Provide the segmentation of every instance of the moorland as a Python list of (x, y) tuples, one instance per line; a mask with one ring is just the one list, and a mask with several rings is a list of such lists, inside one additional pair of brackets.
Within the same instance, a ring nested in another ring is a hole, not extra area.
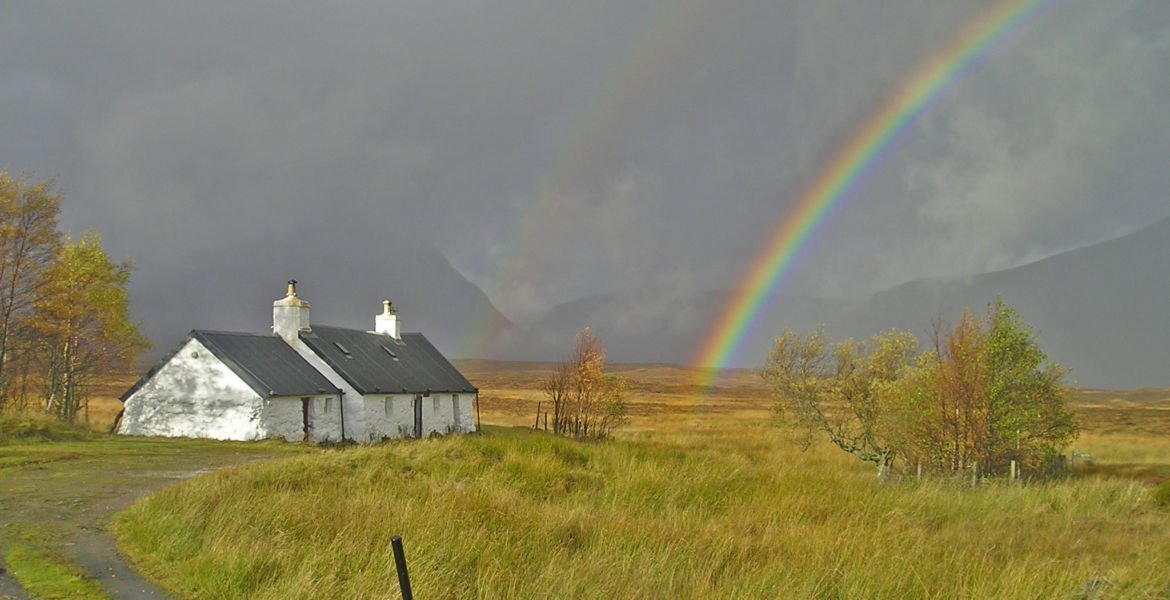
[[(483, 434), (391, 442), (371, 447), (321, 448), (292, 444), (120, 439), (98, 434), (68, 440), (32, 439), (1, 446), (0, 497), (16, 482), (66, 499), (62, 512), (90, 516), (52, 525), (26, 504), (5, 497), (4, 552), (11, 567), (14, 555), (93, 583), (102, 577), (77, 556), (77, 540), (94, 532), (113, 537), (130, 564), (177, 598), (399, 597), (388, 538), (403, 536), (416, 595), (429, 598), (707, 598), (1170, 598), (1170, 510), (1156, 493), (1170, 477), (1170, 390), (1075, 390), (1069, 402), (1083, 429), (1068, 451), (1085, 457), (1067, 477), (1013, 481), (896, 477), (880, 483), (873, 468), (822, 442), (804, 450), (794, 434), (777, 422), (767, 388), (752, 370), (731, 371), (715, 389), (701, 388), (695, 370), (671, 365), (610, 365), (610, 372), (628, 379), (627, 406), (630, 422), (607, 441), (572, 441), (534, 430), (542, 382), (555, 365), (469, 360), (457, 365), (479, 389)], [(95, 428), (110, 423), (126, 380), (114, 381), (90, 409)], [(88, 588), (93, 597), (122, 597), (106, 583)]]

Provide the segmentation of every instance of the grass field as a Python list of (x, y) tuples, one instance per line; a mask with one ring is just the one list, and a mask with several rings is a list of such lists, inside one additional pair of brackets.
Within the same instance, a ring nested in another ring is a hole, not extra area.
[(693, 387), (694, 373), (676, 366), (620, 365), (613, 370), (631, 379), (630, 426), (609, 442), (578, 443), (531, 431), (546, 365), (463, 361), (459, 366), (481, 390), (480, 408), (487, 435), (386, 443), (377, 447), (345, 448), (200, 477), (163, 489), (121, 514), (116, 527), (122, 549), (145, 571), (184, 598), (395, 598), (398, 593), (388, 539), (397, 533), (405, 540), (416, 596), (424, 598), (1170, 598), (1170, 510), (1154, 501), (1153, 485), (1170, 478), (1170, 395), (1163, 390), (1078, 391), (1072, 403), (1086, 426), (1074, 449), (1093, 455), (1093, 463), (1066, 480), (1031, 483), (938, 481), (878, 484), (873, 469), (822, 443), (803, 453), (785, 430), (772, 424), (767, 392), (750, 371), (736, 372), (715, 391)]

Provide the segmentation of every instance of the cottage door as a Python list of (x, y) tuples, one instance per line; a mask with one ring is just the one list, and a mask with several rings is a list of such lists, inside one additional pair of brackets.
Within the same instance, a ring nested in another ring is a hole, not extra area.
[(310, 414), (311, 398), (302, 398), (303, 435), (303, 441), (311, 441), (311, 429)]
[(422, 428), (423, 430), (422, 420), (423, 402), (422, 395), (416, 395), (413, 402), (414, 414), (414, 438), (422, 438)]

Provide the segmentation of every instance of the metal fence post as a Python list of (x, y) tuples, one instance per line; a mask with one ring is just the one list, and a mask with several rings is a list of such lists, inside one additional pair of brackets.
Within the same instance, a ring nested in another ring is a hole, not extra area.
[(413, 600), (403, 547), (401, 537), (394, 535), (391, 540), (400, 587), (403, 600)]

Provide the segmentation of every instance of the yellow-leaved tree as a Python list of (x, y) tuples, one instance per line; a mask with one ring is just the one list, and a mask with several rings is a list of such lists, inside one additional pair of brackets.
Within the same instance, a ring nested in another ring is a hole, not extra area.
[(10, 177), (9, 172), (0, 170), (0, 410), (24, 407), (28, 369), (35, 356), (30, 350), (26, 334), (32, 322), (36, 303), (43, 294), (41, 273), (53, 262), (60, 237), (57, 227), (61, 195), (55, 188), (53, 180), (35, 181), (28, 173)]
[(553, 429), (555, 433), (572, 437), (591, 438), (606, 438), (614, 428), (627, 422), (624, 400), (626, 384), (622, 378), (606, 375), (605, 352), (599, 338), (592, 333), (589, 328), (585, 328), (576, 336), (576, 345), (572, 356), (560, 364), (551, 376), (545, 380), (543, 388), (553, 407)]
[(75, 241), (68, 237), (58, 247), (53, 261), (40, 274), (40, 292), (35, 305), (34, 341), (40, 348), (39, 372), (46, 412), (71, 423), (87, 410), (89, 391), (97, 376), (131, 367), (138, 353), (150, 346), (149, 341), (139, 333), (137, 324), (130, 320), (128, 295), (126, 286), (133, 267), (129, 260), (118, 263), (111, 261), (98, 235), (88, 231)]

